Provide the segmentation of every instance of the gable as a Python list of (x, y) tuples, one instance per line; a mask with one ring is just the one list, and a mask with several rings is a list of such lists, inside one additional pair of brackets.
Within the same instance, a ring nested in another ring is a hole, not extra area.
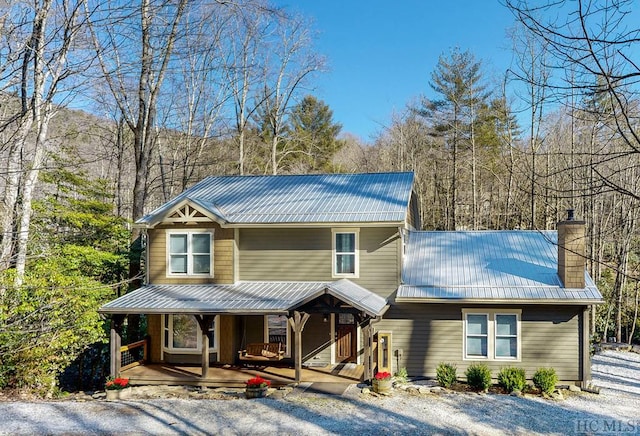
[(188, 200), (183, 200), (169, 208), (161, 214), (155, 215), (153, 220), (152, 220), (147, 223), (150, 228), (160, 224), (171, 224), (194, 225), (203, 223), (220, 222), (220, 218), (205, 208), (187, 199)]

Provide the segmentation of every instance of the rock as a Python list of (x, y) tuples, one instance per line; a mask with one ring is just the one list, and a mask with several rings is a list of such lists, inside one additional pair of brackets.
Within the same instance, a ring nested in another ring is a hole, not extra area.
[(372, 392), (370, 388), (368, 387), (364, 387), (363, 389), (362, 387), (361, 393), (364, 394), (370, 394)]
[(410, 395), (412, 395), (417, 396), (421, 394), (420, 390), (418, 388), (412, 387), (410, 387), (406, 389), (406, 392)]
[(433, 386), (435, 387), (431, 387), (430, 390), (433, 393), (441, 393), (443, 390), (443, 388), (439, 386)]
[(420, 386), (419, 388), (418, 386), (418, 392), (423, 395), (431, 392), (433, 391), (429, 388), (424, 386)]
[(581, 388), (575, 385), (569, 385), (568, 390), (572, 392), (581, 392), (582, 390)]
[(562, 393), (558, 391), (551, 394), (551, 398), (555, 400), (561, 401), (564, 400), (564, 397)]
[(522, 397), (523, 396), (522, 392), (518, 390), (515, 390), (510, 393), (510, 396), (518, 397)]

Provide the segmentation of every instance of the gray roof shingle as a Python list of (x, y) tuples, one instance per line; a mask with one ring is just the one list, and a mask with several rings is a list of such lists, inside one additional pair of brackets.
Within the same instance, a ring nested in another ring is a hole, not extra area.
[(557, 231), (474, 231), (434, 232), (418, 231), (410, 232), (403, 272), (403, 283), (398, 290), (396, 301), (444, 300), (503, 301), (562, 301), (580, 303), (602, 301), (602, 296), (585, 270), (586, 287), (582, 289), (564, 288), (557, 273)]
[(140, 224), (154, 225), (176, 206), (186, 200), (191, 201), (228, 224), (348, 223), (369, 222), (401, 222), (405, 220), (413, 184), (413, 173), (398, 172), (392, 173), (295, 175), (263, 176), (234, 176), (208, 177), (136, 222)]

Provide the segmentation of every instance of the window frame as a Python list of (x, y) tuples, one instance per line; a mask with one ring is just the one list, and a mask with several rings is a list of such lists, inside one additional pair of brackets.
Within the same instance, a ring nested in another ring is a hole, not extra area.
[[(521, 319), (522, 309), (493, 309), (471, 308), (462, 308), (463, 335), (462, 342), (462, 357), (464, 361), (478, 361), (476, 360), (486, 361), (520, 362), (522, 359), (521, 345), (522, 347), (522, 323)], [(467, 355), (467, 327), (469, 315), (485, 315), (487, 318), (487, 356), (471, 356)], [(516, 322), (516, 357), (506, 356), (498, 356), (496, 348), (497, 339), (503, 337), (514, 337), (512, 336), (497, 335), (497, 315), (504, 315), (515, 316)]]
[(281, 316), (285, 317), (286, 325), (286, 335), (285, 352), (284, 357), (291, 357), (291, 351), (290, 353), (291, 347), (290, 348), (291, 340), (291, 328), (288, 319), (286, 315), (270, 314), (266, 314), (264, 317), (264, 342), (267, 343), (269, 342), (269, 333), (268, 316)]
[[(166, 277), (202, 277), (209, 278), (214, 277), (214, 229), (195, 229), (183, 230), (172, 229), (166, 231)], [(192, 240), (194, 235), (209, 235), (209, 273), (193, 273), (194, 260), (194, 255), (202, 255), (202, 253), (194, 253)], [(171, 262), (172, 256), (178, 253), (171, 253), (171, 235), (187, 235), (187, 248), (186, 257), (187, 269), (186, 273), (176, 272), (172, 272), (171, 267)]]
[[(194, 315), (188, 314), (162, 314), (162, 349), (163, 353), (176, 354), (202, 354), (202, 333), (198, 322)], [(191, 316), (196, 325), (196, 348), (179, 348), (173, 347), (173, 322), (174, 316)], [(213, 353), (218, 351), (219, 332), (219, 315), (216, 315), (212, 324), (213, 328), (208, 331), (213, 331), (213, 341), (210, 340), (209, 349), (209, 354)], [(167, 319), (169, 323), (167, 325)]]
[[(347, 277), (352, 278), (359, 278), (359, 265), (360, 261), (359, 257), (359, 236), (360, 228), (334, 228), (332, 231), (332, 278), (343, 278)], [(336, 239), (338, 234), (354, 234), (354, 252), (337, 252)], [(341, 273), (337, 272), (337, 263), (338, 255), (354, 255), (354, 273)]]

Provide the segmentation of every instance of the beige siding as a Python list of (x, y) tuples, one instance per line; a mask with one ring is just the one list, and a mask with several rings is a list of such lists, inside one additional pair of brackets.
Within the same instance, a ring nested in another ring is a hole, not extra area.
[[(394, 371), (397, 371), (395, 356), (396, 350), (402, 349), (403, 355), (399, 363), (399, 367), (406, 367), (409, 375), (435, 377), (435, 367), (441, 362), (456, 363), (459, 377), (463, 377), (467, 366), (472, 362), (463, 360), (463, 333), (462, 308), (472, 308), (467, 306), (436, 304), (404, 304), (392, 307), (380, 323), (375, 324), (376, 330), (392, 331), (392, 338), (394, 357)], [(580, 379), (580, 357), (579, 334), (580, 308), (567, 307), (563, 308), (554, 308), (546, 306), (526, 306), (522, 308), (521, 323), (521, 347), (522, 358), (520, 362), (486, 361), (495, 376), (502, 367), (510, 365), (524, 368), (530, 379), (538, 367), (554, 367), (560, 380), (572, 381)], [(503, 309), (497, 307), (491, 309)]]
[[(315, 228), (311, 229), (241, 229), (239, 245), (239, 280), (294, 281), (327, 281), (336, 280), (332, 276), (332, 234), (330, 228)], [(354, 278), (353, 281), (385, 297), (395, 291), (399, 282), (399, 252), (400, 240), (397, 233), (397, 228), (360, 228), (359, 239), (360, 278)]]
[[(306, 324), (302, 334), (303, 362), (312, 365), (326, 365), (330, 363), (331, 355), (331, 346), (330, 323), (323, 322), (323, 314), (312, 314)], [(293, 346), (293, 333), (292, 333), (291, 342)]]
[(166, 230), (191, 229), (182, 225), (165, 225), (149, 230), (148, 236), (149, 263), (148, 268), (149, 280), (150, 284), (201, 284), (216, 283), (220, 284), (233, 283), (233, 242), (234, 235), (232, 229), (223, 229), (216, 223), (198, 223), (194, 228), (214, 228), (214, 245), (213, 249), (214, 263), (214, 278), (166, 277), (167, 262), (166, 243)]

